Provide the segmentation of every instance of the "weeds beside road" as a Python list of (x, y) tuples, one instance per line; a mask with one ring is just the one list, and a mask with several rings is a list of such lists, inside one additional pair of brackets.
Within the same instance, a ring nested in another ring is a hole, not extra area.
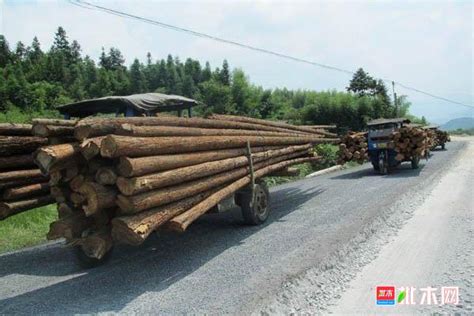
[(56, 205), (50, 205), (43, 207), (13, 216), (3, 221), (0, 226), (0, 253), (15, 250), (45, 242), (46, 240), (45, 236), (48, 231), (50, 223), (57, 219)]

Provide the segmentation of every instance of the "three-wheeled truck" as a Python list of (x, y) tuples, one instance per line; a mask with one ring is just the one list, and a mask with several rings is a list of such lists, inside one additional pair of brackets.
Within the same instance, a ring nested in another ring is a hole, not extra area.
[(434, 125), (432, 125), (424, 127), (424, 129), (432, 131), (434, 134), (435, 140), (434, 138), (433, 146), (429, 149), (434, 149), (439, 146), (440, 146), (442, 150), (445, 150), (445, 143), (450, 141), (450, 139), (448, 133), (439, 129), (439, 127)]
[(410, 124), (410, 120), (403, 118), (395, 118), (393, 119), (379, 119), (373, 120), (367, 123), (368, 129), (368, 155), (375, 171), (381, 174), (387, 174), (390, 168), (394, 168), (401, 164), (404, 161), (410, 161), (413, 169), (417, 169), (419, 166), (420, 156), (414, 156), (409, 159), (399, 161), (395, 159), (397, 153), (394, 148), (394, 144), (391, 138), (392, 133), (401, 128)]
[[(192, 117), (192, 107), (198, 105), (198, 101), (180, 96), (155, 93), (147, 93), (127, 96), (112, 96), (82, 101), (61, 106), (58, 109), (65, 119), (76, 118), (82, 118), (95, 115), (109, 115), (130, 117), (141, 116), (155, 116), (165, 112), (176, 112), (181, 117), (186, 111), (188, 117)], [(248, 156), (250, 165), (252, 180), (251, 184), (238, 191), (233, 195), (217, 204), (210, 212), (214, 212), (221, 213), (232, 209), (238, 205), (241, 209), (243, 217), (245, 223), (251, 225), (259, 225), (263, 223), (267, 220), (269, 213), (269, 191), (264, 181), (253, 178), (253, 167), (251, 157), (250, 149), (248, 146)], [(89, 268), (96, 266), (104, 262), (109, 256), (110, 252), (101, 259), (98, 259), (89, 257), (83, 252), (81, 247), (76, 246), (74, 249), (80, 264), (84, 267)]]

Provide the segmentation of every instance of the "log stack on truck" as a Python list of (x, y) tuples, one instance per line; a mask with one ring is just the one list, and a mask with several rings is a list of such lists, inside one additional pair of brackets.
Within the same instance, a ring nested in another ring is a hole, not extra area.
[(35, 164), (31, 153), (40, 147), (48, 144), (46, 138), (33, 136), (31, 124), (20, 124), (2, 123), (0, 126), (0, 220), (7, 218), (15, 214), (52, 203), (53, 199), (49, 194), (48, 178), (40, 170)]
[(6, 123), (0, 124), (0, 219), (4, 219), (12, 215), (32, 209), (54, 203), (54, 198), (50, 193), (50, 187), (54, 182), (54, 175), (51, 180), (48, 174), (55, 174), (56, 170), (42, 170), (35, 164), (33, 154), (36, 150), (44, 146), (55, 144), (60, 144), (74, 141), (73, 133), (76, 121), (55, 119), (33, 119), (32, 124), (16, 124)]
[(395, 167), (406, 161), (410, 162), (413, 169), (419, 168), (419, 160), (423, 157), (427, 158), (429, 147), (429, 141), (427, 132), (418, 126), (410, 125), (410, 120), (403, 118), (395, 118), (393, 119), (377, 119), (372, 121), (367, 124), (369, 128), (368, 137), (369, 158), (374, 168), (374, 170), (382, 174), (387, 174), (390, 169)]
[(430, 139), (430, 149), (434, 149), (439, 146), (440, 146), (444, 151), (446, 142), (451, 142), (448, 132), (440, 130), (438, 126), (434, 126), (433, 125), (425, 127), (424, 128), (428, 134)]
[(422, 128), (418, 126), (408, 125), (400, 128), (392, 133), (392, 138), (394, 143), (394, 147), (397, 154), (394, 158), (398, 161), (411, 161), (413, 157), (425, 157), (429, 148), (429, 137), (427, 132)]
[(338, 164), (343, 164), (347, 162), (354, 161), (361, 164), (368, 161), (368, 153), (367, 132), (350, 132), (345, 135), (341, 137), (341, 140), (339, 144), (338, 159)]
[(304, 127), (278, 122), (228, 115), (214, 115), (208, 118), (186, 118), (170, 116), (98, 118), (85, 118), (75, 122), (72, 128), (49, 128), (49, 137), (59, 137), (65, 140), (74, 135), (74, 142), (44, 146), (35, 151), (34, 160), (46, 176), (50, 177), (50, 193), (58, 204), (58, 220), (51, 224), (47, 239), (65, 238), (69, 245), (74, 246), (80, 258), (87, 264), (95, 265), (105, 259), (115, 243), (140, 244), (155, 230), (163, 226), (182, 233), (196, 219), (211, 210), (220, 212), (231, 206), (240, 205), (245, 222), (252, 224), (259, 224), (265, 221), (269, 211), (268, 190), (260, 179), (267, 175), (295, 173), (287, 167), (297, 164), (320, 160), (312, 151), (314, 145), (324, 143), (338, 143), (337, 136), (322, 128)]

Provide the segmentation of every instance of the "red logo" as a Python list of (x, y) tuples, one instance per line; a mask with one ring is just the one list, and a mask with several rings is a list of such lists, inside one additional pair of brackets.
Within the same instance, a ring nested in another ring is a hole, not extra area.
[(393, 286), (377, 286), (376, 289), (376, 300), (378, 305), (393, 305), (395, 300), (395, 287)]

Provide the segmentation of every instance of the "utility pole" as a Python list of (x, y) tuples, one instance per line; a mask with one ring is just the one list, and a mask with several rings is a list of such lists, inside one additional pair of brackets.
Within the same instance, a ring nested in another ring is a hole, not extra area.
[(392, 83), (392, 87), (394, 99), (395, 111), (396, 117), (400, 116), (399, 115), (399, 110), (398, 106), (397, 97), (395, 90), (395, 84), (393, 80)]

